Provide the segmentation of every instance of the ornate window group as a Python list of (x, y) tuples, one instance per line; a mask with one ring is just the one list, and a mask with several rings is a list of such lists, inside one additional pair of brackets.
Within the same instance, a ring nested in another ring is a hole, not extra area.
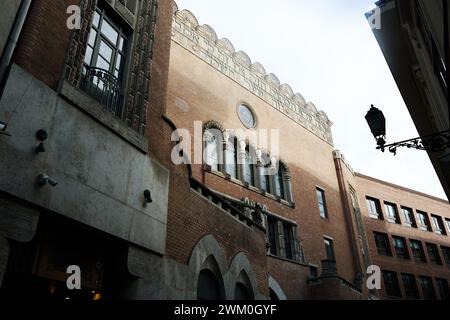
[(213, 125), (206, 123), (204, 130), (204, 163), (210, 167), (212, 171), (221, 172), (228, 178), (238, 180), (246, 185), (254, 187), (266, 193), (289, 202), (293, 202), (291, 183), (291, 175), (286, 165), (282, 162), (266, 153), (256, 149), (246, 141), (239, 139), (220, 127), (218, 124)]

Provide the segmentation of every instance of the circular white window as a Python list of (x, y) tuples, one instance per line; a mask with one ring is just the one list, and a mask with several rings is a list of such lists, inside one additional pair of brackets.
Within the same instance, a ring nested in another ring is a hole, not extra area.
[(238, 114), (241, 121), (247, 129), (248, 128), (254, 128), (256, 125), (256, 119), (253, 112), (252, 111), (249, 107), (241, 103), (238, 107)]

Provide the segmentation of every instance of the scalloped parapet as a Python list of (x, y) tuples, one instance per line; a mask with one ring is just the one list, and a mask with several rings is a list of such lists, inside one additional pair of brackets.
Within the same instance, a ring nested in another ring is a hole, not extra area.
[(217, 70), (230, 78), (263, 100), (288, 117), (331, 145), (333, 145), (331, 130), (332, 123), (323, 111), (318, 111), (315, 105), (311, 102), (307, 103), (302, 95), (294, 92), (288, 84), (282, 84), (276, 75), (272, 73), (266, 73), (266, 69), (258, 62), (253, 63), (248, 55), (242, 51), (236, 51), (232, 43), (226, 38), (218, 39), (216, 32), (208, 25), (199, 25), (197, 18), (189, 10), (179, 10), (175, 3), (172, 33), (172, 40)]

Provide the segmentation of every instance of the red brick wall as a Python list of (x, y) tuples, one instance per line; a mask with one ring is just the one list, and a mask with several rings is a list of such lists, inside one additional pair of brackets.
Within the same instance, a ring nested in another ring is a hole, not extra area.
[[(409, 273), (415, 275), (418, 282), (418, 275), (428, 276), (435, 278), (442, 278), (447, 279), (450, 285), (450, 270), (449, 266), (438, 266), (430, 262), (424, 263), (417, 263), (413, 261), (411, 251), (409, 250), (411, 260), (404, 260), (396, 257), (394, 248), (392, 245), (392, 236), (399, 236), (407, 239), (407, 246), (409, 247), (409, 239), (421, 240), (428, 261), (428, 253), (425, 246), (426, 242), (450, 247), (450, 235), (445, 236), (398, 224), (389, 223), (386, 219), (387, 215), (383, 205), (383, 201), (391, 202), (397, 205), (401, 219), (404, 221), (400, 206), (405, 206), (413, 209), (417, 223), (416, 210), (427, 212), (430, 218), (431, 213), (441, 216), (443, 218), (450, 218), (450, 206), (448, 202), (409, 190), (398, 186), (392, 185), (367, 177), (358, 174), (356, 177), (359, 199), (366, 229), (372, 262), (385, 270), (397, 272), (401, 289), (404, 297), (404, 291), (401, 279), (401, 273)], [(377, 254), (373, 231), (388, 233), (393, 257), (388, 257)], [(370, 218), (366, 202), (366, 195), (380, 200), (385, 220), (379, 220)], [(384, 291), (382, 291), (383, 297), (386, 298)], [(417, 282), (419, 289), (420, 293), (420, 283)], [(450, 231), (447, 227), (447, 235)], [(444, 261), (442, 254), (440, 259)]]
[[(217, 120), (226, 128), (244, 128), (236, 113), (236, 107), (239, 102), (246, 101), (255, 110), (258, 120), (258, 128), (270, 129), (275, 128), (280, 129), (281, 144), (280, 149), (281, 158), (288, 166), (292, 174), (292, 189), (296, 207), (293, 209), (276, 201), (222, 178), (209, 173), (204, 174), (200, 165), (193, 165), (193, 175), (208, 186), (216, 190), (240, 199), (245, 197), (265, 204), (269, 211), (297, 222), (299, 234), (308, 260), (320, 267), (320, 261), (325, 258), (323, 235), (328, 235), (334, 239), (338, 270), (342, 276), (352, 282), (355, 276), (355, 268), (352, 256), (353, 247), (349, 238), (343, 210), (332, 152), (333, 147), (294, 122), (238, 84), (200, 60), (172, 41), (167, 104), (167, 114), (179, 128), (186, 128), (193, 133), (194, 121), (202, 121)], [(316, 195), (316, 185), (325, 189), (329, 216), (327, 220), (320, 218)], [(289, 266), (284, 274), (288, 275)]]
[(56, 89), (64, 68), (65, 58), (70, 39), (71, 30), (67, 29), (66, 22), (69, 16), (66, 12), (68, 6), (78, 4), (80, 0), (60, 0), (56, 1), (46, 0), (33, 0), (13, 58), (13, 61), (19, 65), (36, 78), (42, 81), (53, 89)]
[(309, 299), (308, 292), (307, 281), (309, 274), (309, 267), (295, 263), (282, 260), (273, 257), (267, 256), (267, 262), (269, 273), (278, 283), (283, 290), (288, 300), (300, 300)]

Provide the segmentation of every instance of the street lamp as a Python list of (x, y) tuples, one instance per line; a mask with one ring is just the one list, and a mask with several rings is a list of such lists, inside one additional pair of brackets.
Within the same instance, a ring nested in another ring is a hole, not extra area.
[(377, 142), (377, 148), (383, 152), (384, 152), (386, 148), (395, 155), (398, 147), (404, 147), (411, 148), (433, 152), (441, 152), (450, 147), (450, 130), (440, 132), (425, 136), (402, 141), (386, 145), (386, 133), (385, 118), (381, 110), (377, 109), (372, 104), (370, 109), (365, 116), (370, 129)]

